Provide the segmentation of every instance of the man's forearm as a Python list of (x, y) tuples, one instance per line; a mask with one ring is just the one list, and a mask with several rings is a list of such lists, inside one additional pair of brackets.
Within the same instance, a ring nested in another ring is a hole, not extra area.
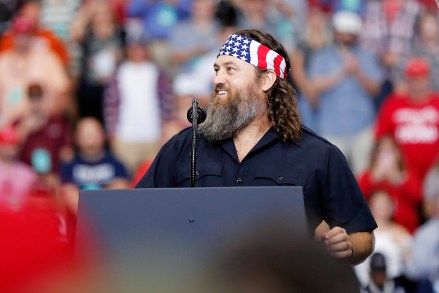
[(350, 264), (354, 265), (358, 264), (362, 262), (370, 255), (371, 255), (374, 249), (374, 236), (373, 232), (357, 232), (355, 233), (349, 234), (350, 241), (352, 246), (353, 254), (348, 260)]
[(309, 81), (312, 82), (314, 89), (318, 95), (324, 92), (333, 87), (342, 81), (345, 77), (343, 69), (328, 75), (317, 77), (314, 78)]
[(356, 75), (356, 77), (358, 81), (361, 85), (371, 96), (375, 97), (378, 93), (380, 89), (380, 84), (368, 78), (362, 71), (358, 71)]

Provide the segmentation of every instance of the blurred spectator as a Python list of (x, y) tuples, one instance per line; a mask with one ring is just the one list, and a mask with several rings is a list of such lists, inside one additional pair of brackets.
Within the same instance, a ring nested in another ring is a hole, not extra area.
[(364, 19), (364, 24), (361, 35), (362, 44), (369, 50), (379, 57), (383, 65), (387, 68), (391, 68), (396, 65), (401, 54), (408, 50), (413, 39), (416, 21), (417, 16), (420, 10), (419, 4), (413, 0), (367, 0), (366, 5)]
[(437, 193), (434, 198), (433, 203), (433, 213), (431, 219), (430, 219), (418, 229), (414, 237), (414, 243), (412, 251), (412, 256), (408, 268), (408, 275), (417, 279), (422, 279), (427, 278), (433, 285), (435, 293), (439, 292), (439, 193)]
[[(274, 1), (268, 0), (267, 1), (261, 0), (237, 0), (233, 1), (235, 5), (238, 10), (239, 22), (239, 27), (242, 27), (244, 29), (253, 28), (253, 27), (263, 31), (265, 31), (275, 36), (276, 36), (276, 26), (275, 24), (276, 20), (270, 19), (268, 15)], [(278, 2), (283, 2), (282, 0)]]
[(421, 57), (429, 63), (431, 71), (430, 77), (432, 89), (439, 92), (439, 17), (437, 12), (424, 12), (419, 16), (416, 33), (416, 37), (413, 43), (411, 43), (410, 50), (404, 55), (402, 57), (399, 63), (395, 68), (393, 76), (394, 81), (396, 84), (396, 88), (399, 92), (406, 90), (406, 87), (404, 79), (404, 67), (408, 60), (416, 56)]
[(0, 1), (0, 37), (4, 32), (10, 25), (11, 20), (18, 6), (22, 0), (8, 0), (4, 1)]
[(170, 31), (183, 19), (189, 17), (190, 11), (190, 0), (160, 0), (156, 1), (146, 0), (133, 0), (128, 3), (126, 14), (129, 18), (139, 18), (142, 22), (144, 36), (150, 41), (161, 40), (166, 40), (169, 36)]
[(310, 61), (309, 73), (311, 82), (314, 86), (318, 101), (312, 101), (314, 105), (318, 105), (316, 109), (318, 113), (312, 117), (303, 116), (305, 124), (318, 126), (314, 130), (339, 147), (346, 157), (354, 173), (357, 174), (366, 168), (370, 150), (372, 146), (372, 126), (375, 116), (373, 100), (378, 91), (382, 74), (376, 59), (360, 47), (358, 43), (358, 37), (362, 27), (361, 18), (353, 12), (343, 11), (336, 13), (333, 17), (333, 22), (335, 38), (335, 44), (316, 52)]
[(365, 3), (367, 0), (366, 1), (358, 0), (319, 0), (320, 3), (327, 6), (331, 7), (332, 12), (344, 11), (345, 10), (352, 11), (361, 15), (364, 13)]
[(68, 72), (73, 81), (75, 81), (79, 74), (80, 50), (78, 46), (70, 37), (70, 27), (83, 0), (41, 0), (41, 14), (40, 18), (41, 24), (48, 28), (62, 40), (67, 48), (69, 57), (68, 62)]
[(99, 121), (94, 118), (84, 118), (78, 121), (75, 138), (75, 142), (78, 149), (76, 154), (72, 161), (63, 165), (61, 171), (61, 178), (63, 185), (63, 194), (66, 198), (67, 203), (72, 212), (76, 215), (77, 203), (80, 189), (120, 188), (124, 188), (129, 186), (127, 173), (123, 164), (113, 156), (111, 152), (105, 148), (105, 135), (104, 130)]
[(439, 194), (439, 157), (433, 166), (429, 170), (423, 183), (424, 201), (424, 213), (427, 218), (430, 218), (433, 214), (434, 208), (433, 210), (436, 195)]
[(104, 89), (106, 85), (115, 72), (117, 64), (122, 57), (122, 48), (125, 42), (125, 33), (121, 26), (118, 25), (115, 18), (115, 13), (109, 1), (101, 0), (92, 0), (84, 2), (71, 27), (71, 35), (72, 39), (80, 44), (82, 61), (78, 87), (77, 92), (79, 116), (82, 117), (91, 116), (103, 123), (103, 101)]
[[(384, 191), (377, 191), (369, 198), (369, 205), (372, 213), (379, 227), (374, 231), (375, 237), (375, 252), (380, 252), (387, 258), (387, 264), (386, 275), (390, 278), (395, 278), (404, 274), (407, 261), (410, 255), (410, 251), (412, 242), (412, 237), (406, 229), (393, 221), (392, 219), (396, 204), (391, 195)], [(363, 285), (367, 285), (370, 282), (369, 267), (371, 265), (372, 257), (368, 257), (362, 264), (356, 266), (355, 270), (360, 281)]]
[(309, 1), (303, 0), (273, 0), (273, 8), (271, 13), (271, 17), (276, 17), (281, 19), (278, 23), (277, 33), (280, 39), (284, 41), (288, 45), (287, 48), (292, 52), (297, 46), (302, 32), (306, 30), (306, 23), (308, 15), (309, 5), (310, 7)]
[(395, 203), (393, 218), (395, 222), (403, 226), (409, 231), (413, 233), (420, 223), (419, 211), (421, 206), (422, 198), (421, 183), (418, 178), (406, 169), (400, 148), (392, 138), (388, 136), (383, 136), (376, 142), (371, 155), (371, 160), (370, 167), (359, 177), (358, 182), (367, 200), (376, 190), (383, 190), (387, 191)]
[(405, 162), (409, 171), (415, 173), (422, 182), (427, 171), (431, 167), (439, 153), (439, 95), (431, 91), (430, 78), (430, 68), (427, 62), (421, 58), (414, 57), (409, 60), (405, 66), (405, 78), (407, 89), (407, 93), (401, 95), (397, 94), (389, 97), (384, 103), (379, 113), (376, 125), (376, 137), (378, 138), (384, 135), (391, 135), (401, 147)]
[(27, 86), (31, 83), (39, 83), (44, 87), (47, 93), (47, 97), (45, 100), (46, 106), (51, 113), (62, 113), (66, 108), (67, 102), (67, 94), (69, 87), (69, 82), (65, 70), (59, 60), (51, 51), (41, 51), (32, 49), (32, 39), (34, 24), (27, 18), (22, 17), (14, 20), (13, 29), (15, 36), (13, 40), (13, 49), (0, 54), (0, 88), (0, 125), (9, 124), (22, 115), (28, 105), (28, 101), (26, 95)]
[(296, 17), (296, 13), (293, 7), (293, 5), (284, 0), (242, 0), (238, 1), (235, 1), (239, 10), (238, 27), (245, 29), (255, 28), (267, 32), (280, 39), (285, 46), (288, 53), (291, 53), (297, 44), (297, 32), (294, 28), (293, 21)]
[(37, 0), (29, 0), (21, 7), (16, 18), (20, 22), (18, 23), (14, 22), (11, 29), (6, 32), (0, 39), (0, 52), (4, 52), (13, 49), (17, 32), (16, 29), (16, 25), (24, 25), (29, 26), (28, 31), (31, 37), (30, 46), (33, 50), (43, 51), (47, 50), (54, 53), (65, 66), (67, 66), (69, 59), (69, 55), (66, 47), (62, 40), (57, 37), (51, 30), (45, 27), (40, 24), (41, 14), (41, 1)]
[(408, 51), (414, 38), (414, 33), (417, 16), (420, 10), (419, 4), (414, 0), (367, 0), (366, 3), (364, 19), (364, 27), (361, 34), (361, 41), (364, 48), (378, 57), (381, 63), (386, 70), (386, 76), (382, 79), (380, 92), (376, 95), (375, 106), (378, 110), (383, 102), (394, 89), (394, 85), (391, 79), (391, 72), (398, 63), (402, 55)]
[(237, 26), (238, 16), (239, 12), (236, 6), (231, 0), (220, 0), (218, 3), (216, 11), (216, 15), (215, 15), (223, 27)]
[(41, 23), (52, 31), (60, 38), (65, 42), (69, 42), (70, 30), (70, 26), (78, 10), (82, 0), (40, 0), (41, 4), (41, 18), (40, 16)]
[(22, 141), (21, 156), (21, 160), (32, 167), (39, 174), (48, 174), (46, 173), (58, 174), (60, 166), (60, 162), (65, 162), (73, 158), (73, 150), (70, 125), (64, 116), (51, 114), (45, 106), (46, 93), (40, 84), (31, 84), (27, 90), (27, 97), (29, 105), (25, 113), (14, 122), (14, 126), (18, 129)]
[(174, 99), (170, 82), (162, 70), (150, 60), (146, 45), (148, 45), (144, 37), (133, 38), (129, 38), (126, 50), (126, 59), (117, 70), (115, 77), (106, 91), (104, 105), (105, 122), (107, 131), (111, 139), (111, 143), (114, 153), (125, 163), (131, 174), (141, 162), (154, 156), (158, 150), (161, 136), (166, 123), (172, 118), (174, 107)]
[(19, 136), (16, 130), (11, 127), (4, 127), (0, 129), (0, 209), (7, 208), (16, 208), (21, 205), (24, 200), (37, 180), (37, 176), (30, 167), (19, 161), (18, 157), (20, 145)]
[(172, 30), (184, 19), (189, 18), (190, 10), (191, 0), (161, 0), (157, 1), (145, 0), (131, 0), (127, 7), (127, 16), (131, 18), (139, 19), (141, 22), (143, 36), (148, 39), (152, 57), (152, 59), (162, 66), (169, 66), (167, 41)]
[[(312, 110), (318, 107), (318, 98), (315, 92), (314, 86), (310, 81), (308, 77), (310, 61), (314, 53), (328, 45), (333, 41), (329, 27), (328, 15), (321, 9), (317, 6), (310, 6), (307, 19), (305, 30), (299, 41), (299, 43), (296, 49), (292, 55), (292, 63), (294, 68), (291, 72), (293, 80), (296, 86), (301, 99), (299, 103), (301, 107), (301, 112), (305, 111), (302, 104), (305, 102), (309, 103), (308, 110)], [(316, 127), (312, 125), (306, 125), (314, 130)], [(304, 115), (309, 117), (310, 113)], [(304, 96), (308, 98), (304, 101)]]
[(370, 272), (370, 282), (362, 292), (363, 293), (387, 293), (393, 292), (404, 293), (427, 292), (423, 291), (419, 291), (416, 289), (417, 285), (416, 283), (410, 281), (406, 278), (402, 276), (393, 278), (388, 276), (387, 269), (387, 261), (385, 255), (379, 253), (375, 253), (370, 257), (371, 259), (369, 268)]
[(218, 28), (218, 24), (215, 18), (216, 6), (215, 0), (192, 0), (191, 13), (191, 18), (184, 21), (173, 29), (169, 37), (170, 60), (175, 67), (173, 71), (177, 73), (186, 72), (190, 70), (198, 60), (199, 57), (214, 49), (218, 49), (220, 45), (215, 37), (217, 34)]

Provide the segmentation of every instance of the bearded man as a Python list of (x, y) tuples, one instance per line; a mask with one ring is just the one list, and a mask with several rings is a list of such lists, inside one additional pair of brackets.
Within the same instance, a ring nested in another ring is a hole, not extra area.
[[(220, 51), (214, 65), (216, 76), (213, 81), (214, 89), (206, 120), (201, 126), (198, 139), (196, 185), (202, 187), (237, 186), (269, 186), (292, 185), (303, 187), (306, 213), (310, 227), (314, 229), (325, 221), (330, 228), (318, 234), (328, 249), (334, 256), (353, 264), (359, 263), (373, 251), (373, 230), (377, 227), (354, 177), (342, 153), (333, 145), (300, 124), (295, 91), (286, 79), (290, 66), (288, 56), (283, 46), (270, 35), (257, 30), (242, 30), (230, 36)], [(190, 171), (191, 129), (185, 129), (164, 145), (147, 173), (138, 184), (138, 188), (190, 187)]]

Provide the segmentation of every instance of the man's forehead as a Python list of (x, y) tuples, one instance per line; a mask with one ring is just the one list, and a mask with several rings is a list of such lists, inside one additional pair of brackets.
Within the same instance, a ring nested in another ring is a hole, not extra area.
[(237, 65), (241, 67), (246, 67), (251, 68), (255, 66), (253, 65), (252, 65), (247, 62), (235, 57), (226, 55), (222, 55), (218, 56), (214, 63), (214, 67), (218, 66), (219, 67), (225, 65), (233, 64)]

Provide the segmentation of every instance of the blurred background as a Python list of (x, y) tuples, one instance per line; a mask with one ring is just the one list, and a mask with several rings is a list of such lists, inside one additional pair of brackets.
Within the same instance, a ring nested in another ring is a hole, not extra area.
[(7, 269), (10, 264), (2, 262), (3, 269), (18, 278), (8, 278), (10, 287), (46, 271), (42, 267), (58, 268), (72, 253), (79, 189), (133, 188), (148, 168), (161, 145), (175, 134), (189, 125), (185, 116), (193, 98), (199, 99), (202, 106), (208, 106), (214, 74), (213, 64), (219, 49), (230, 33), (243, 28), (257, 28), (273, 34), (287, 49), (292, 66), (288, 78), (296, 90), (303, 124), (339, 147), (346, 157), (379, 224), (376, 234), (376, 256), (354, 268), (361, 286), (370, 292), (381, 292), (391, 284), (410, 292), (439, 292), (439, 8), (433, 0), (52, 0), (0, 0), (0, 240), (0, 246), (10, 262), (16, 264), (16, 270)]

